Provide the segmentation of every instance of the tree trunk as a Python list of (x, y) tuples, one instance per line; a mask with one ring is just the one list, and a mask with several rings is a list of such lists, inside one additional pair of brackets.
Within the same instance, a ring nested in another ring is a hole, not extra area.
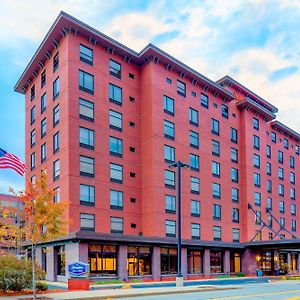
[(36, 246), (35, 248), (33, 244), (32, 245), (32, 286), (33, 294), (33, 298), (36, 299), (36, 286), (35, 269), (35, 256)]

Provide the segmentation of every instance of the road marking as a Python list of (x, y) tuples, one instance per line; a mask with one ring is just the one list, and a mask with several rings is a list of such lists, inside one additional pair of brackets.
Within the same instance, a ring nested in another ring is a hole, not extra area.
[[(247, 295), (233, 296), (227, 296), (219, 298), (209, 298), (215, 300), (232, 299), (250, 298), (255, 297), (266, 296), (270, 295), (285, 294), (296, 293), (300, 293), (300, 290), (289, 290), (285, 291), (281, 291), (268, 293), (252, 294)], [(287, 300), (300, 300), (300, 296), (296, 296), (298, 297), (287, 298)]]

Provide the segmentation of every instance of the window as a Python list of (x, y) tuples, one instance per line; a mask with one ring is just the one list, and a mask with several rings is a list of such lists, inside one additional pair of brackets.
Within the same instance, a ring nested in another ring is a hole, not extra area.
[(212, 183), (212, 194), (213, 198), (215, 198), (220, 199), (221, 197), (221, 188), (220, 184), (216, 183)]
[(254, 148), (259, 150), (260, 148), (260, 138), (258, 136), (254, 135), (253, 136), (253, 146)]
[(199, 194), (200, 192), (200, 179), (195, 177), (190, 177), (190, 185), (191, 193), (195, 194)]
[(59, 149), (59, 132), (58, 132), (54, 134), (53, 137), (53, 153), (56, 153)]
[(41, 115), (46, 109), (46, 93), (44, 93), (41, 98)]
[(170, 78), (166, 78), (166, 82), (169, 84), (172, 84), (172, 80)]
[(122, 114), (112, 110), (109, 110), (109, 127), (116, 130), (121, 131), (122, 131)]
[(271, 163), (267, 162), (266, 167), (266, 169), (267, 175), (271, 175), (272, 172), (271, 167)]
[(292, 220), (291, 223), (291, 229), (292, 231), (296, 231), (296, 220)]
[(259, 168), (260, 168), (260, 156), (256, 154), (254, 154), (253, 157), (253, 163), (254, 167)]
[(199, 250), (187, 249), (187, 260), (188, 274), (199, 274), (203, 272), (203, 261), (202, 256), (203, 258), (202, 252)]
[(185, 97), (186, 95), (186, 84), (178, 80), (177, 81), (177, 94), (181, 95)]
[(175, 237), (176, 235), (176, 223), (175, 221), (167, 220), (165, 222), (165, 226), (166, 236), (169, 237)]
[(299, 155), (299, 146), (297, 145), (295, 145), (295, 154), (298, 155)]
[(31, 146), (32, 148), (35, 144), (36, 140), (36, 131), (34, 128), (31, 132), (30, 141)]
[(109, 139), (109, 144), (110, 154), (113, 155), (117, 156), (122, 157), (123, 153), (123, 143), (122, 139), (121, 139), (114, 137), (110, 136)]
[(236, 129), (232, 128), (230, 128), (231, 136), (231, 140), (233, 143), (237, 143), (238, 139), (238, 134)]
[(191, 226), (191, 238), (194, 239), (200, 239), (200, 224), (196, 223), (192, 223)]
[(212, 140), (212, 154), (216, 156), (220, 156), (220, 143), (218, 141), (214, 140)]
[(268, 145), (266, 147), (266, 154), (268, 158), (271, 158), (271, 147), (272, 146)]
[(61, 245), (63, 246), (54, 246), (54, 253), (56, 254), (57, 268), (57, 275), (65, 275), (66, 265), (66, 260), (65, 245)]
[(121, 78), (121, 64), (120, 64), (115, 61), (110, 59), (109, 64), (109, 66), (110, 74), (118, 78)]
[(152, 261), (151, 253), (151, 249), (152, 248), (148, 247), (129, 246), (128, 248), (127, 261), (127, 266), (128, 276), (149, 275), (151, 275), (151, 259)]
[(295, 173), (291, 172), (290, 173), (290, 183), (295, 184)]
[(59, 105), (58, 105), (54, 107), (53, 112), (53, 127), (55, 127), (59, 122), (60, 116), (60, 112)]
[(43, 87), (46, 83), (46, 70), (44, 70), (41, 75), (41, 88), (43, 88)]
[(84, 156), (80, 156), (80, 175), (90, 177), (94, 177), (94, 158), (92, 158)]
[(191, 216), (198, 217), (200, 216), (200, 201), (195, 200), (191, 200)]
[(81, 61), (86, 63), (90, 65), (93, 65), (93, 50), (81, 44), (80, 45), (80, 59)]
[(238, 150), (234, 148), (231, 148), (231, 161), (237, 163), (238, 161)]
[(271, 211), (272, 209), (272, 198), (268, 197), (267, 200), (267, 209)]
[(200, 98), (201, 106), (208, 108), (209, 104), (209, 99), (207, 95), (201, 93)]
[(284, 186), (281, 184), (279, 184), (278, 187), (278, 192), (280, 196), (284, 196)]
[(279, 221), (281, 227), (285, 227), (285, 218), (281, 217), (280, 216)]
[(31, 109), (30, 113), (31, 121), (31, 125), (35, 122), (36, 114), (35, 106), (34, 105)]
[(279, 150), (278, 151), (278, 161), (279, 163), (283, 163), (283, 152)]
[(295, 161), (294, 157), (290, 156), (290, 168), (293, 168), (294, 170), (295, 166)]
[(196, 97), (196, 92), (192, 91), (191, 94), (193, 97)]
[(272, 192), (272, 181), (271, 180), (267, 180), (267, 192), (270, 193)]
[(232, 201), (235, 202), (239, 202), (239, 190), (235, 188), (233, 188), (231, 189)]
[(279, 201), (279, 211), (280, 213), (284, 213), (285, 211), (285, 205), (283, 201)]
[(47, 125), (46, 118), (44, 118), (41, 122), (41, 138), (45, 136), (46, 134), (47, 129)]
[(296, 189), (292, 188), (290, 190), (290, 198), (294, 200), (295, 198), (295, 190)]
[(47, 155), (47, 150), (46, 143), (44, 143), (41, 147), (41, 160), (42, 164), (46, 159)]
[(232, 233), (233, 238), (233, 242), (240, 242), (240, 230), (237, 228), (233, 228)]
[(34, 84), (31, 88), (31, 102), (35, 97), (35, 86)]
[(261, 212), (260, 211), (256, 211), (255, 214), (255, 224), (257, 225), (261, 225)]
[(284, 173), (283, 168), (279, 167), (278, 170), (278, 179), (279, 179), (283, 180), (284, 176)]
[(113, 209), (117, 209), (122, 210), (123, 208), (123, 192), (115, 190), (110, 190), (110, 208)]
[(53, 166), (53, 179), (54, 181), (58, 179), (59, 179), (60, 173), (60, 162), (61, 161), (58, 160), (54, 161)]
[(165, 185), (166, 187), (175, 188), (175, 172), (169, 170), (165, 170)]
[(285, 137), (284, 139), (284, 147), (285, 149), (289, 149), (289, 142)]
[(254, 202), (256, 206), (261, 206), (261, 193), (257, 192), (254, 192)]
[(54, 203), (59, 203), (60, 201), (60, 187), (56, 187), (53, 191), (54, 191), (53, 200)]
[(197, 126), (199, 125), (199, 114), (197, 110), (190, 108), (189, 109), (189, 120), (190, 124)]
[(234, 168), (231, 168), (231, 178), (232, 182), (238, 182), (238, 169)]
[(275, 132), (271, 132), (271, 141), (275, 143), (276, 143), (276, 133)]
[(118, 164), (110, 163), (110, 180), (111, 182), (122, 183), (123, 181), (123, 166)]
[(160, 248), (161, 254), (161, 259), (160, 263), (161, 267), (161, 274), (176, 274), (177, 272), (177, 249), (173, 248)]
[(81, 98), (79, 98), (79, 117), (86, 120), (94, 122), (94, 103), (91, 102), (83, 99)]
[(91, 149), (94, 149), (94, 130), (88, 129), (83, 127), (79, 127), (79, 143), (80, 147)]
[(194, 148), (199, 148), (199, 134), (197, 132), (191, 131), (190, 130), (189, 135), (190, 146)]
[(223, 104), (222, 105), (222, 117), (229, 119), (228, 118), (228, 106), (227, 106)]
[(253, 120), (253, 129), (259, 130), (259, 120), (258, 119), (254, 117)]
[(95, 187), (90, 185), (89, 185), (80, 184), (80, 204), (94, 206), (95, 204)]
[(211, 132), (216, 135), (219, 135), (219, 121), (212, 118), (211, 121)]
[(212, 175), (215, 177), (220, 177), (220, 163), (213, 161), (212, 162)]
[(165, 212), (168, 213), (175, 213), (176, 211), (176, 197), (171, 195), (165, 195)]
[(221, 205), (215, 204), (213, 204), (213, 219), (216, 220), (221, 220)]
[(199, 156), (194, 154), (190, 154), (190, 166), (191, 170), (199, 171)]
[(261, 185), (260, 174), (256, 173), (254, 173), (254, 185), (258, 187), (262, 186)]
[(94, 94), (94, 76), (88, 73), (83, 71), (84, 70), (79, 70), (79, 89), (88, 93), (93, 94)]
[(175, 136), (175, 127), (174, 123), (170, 122), (166, 120), (164, 120), (164, 136), (167, 138), (174, 140)]
[(80, 229), (82, 230), (86, 230), (95, 231), (95, 216), (96, 215), (92, 214), (81, 213), (80, 216)]
[(34, 151), (31, 155), (31, 170), (34, 170), (36, 165), (36, 155)]
[[(213, 226), (213, 237), (215, 241), (221, 241), (221, 227), (219, 226)], [(212, 252), (211, 253), (212, 255)]]
[(53, 83), (53, 99), (55, 99), (59, 96), (60, 88), (60, 81), (58, 76)]
[(232, 222), (235, 223), (239, 223), (239, 209), (237, 208), (232, 208)]
[(164, 145), (164, 158), (165, 162), (172, 163), (170, 162), (175, 162), (175, 148), (167, 145)]
[(122, 105), (122, 88), (119, 87), (110, 83), (109, 86), (109, 98), (110, 102), (116, 103), (117, 104)]
[(164, 112), (170, 114), (170, 115), (174, 115), (174, 99), (171, 98), (165, 95), (164, 94), (163, 100), (164, 98)]
[(53, 73), (58, 69), (59, 65), (59, 53), (58, 53), (54, 56), (53, 61)]
[(110, 223), (111, 233), (118, 233), (122, 234), (123, 232), (123, 218), (117, 217), (111, 217), (110, 219)]

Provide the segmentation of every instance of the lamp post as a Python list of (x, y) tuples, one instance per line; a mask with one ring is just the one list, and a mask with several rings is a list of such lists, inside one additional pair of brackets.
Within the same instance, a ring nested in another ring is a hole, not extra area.
[(178, 243), (177, 248), (177, 260), (178, 272), (176, 278), (176, 287), (183, 286), (183, 279), (181, 269), (181, 168), (185, 168), (189, 167), (189, 165), (180, 161), (170, 164), (169, 167), (172, 168), (177, 167), (177, 196), (178, 202), (177, 200), (178, 205), (177, 220), (177, 229), (178, 227), (177, 234)]

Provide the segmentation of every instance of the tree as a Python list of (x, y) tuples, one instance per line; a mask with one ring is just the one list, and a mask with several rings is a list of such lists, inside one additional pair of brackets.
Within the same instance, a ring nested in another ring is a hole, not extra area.
[(43, 242), (46, 242), (62, 236), (66, 234), (67, 225), (66, 218), (63, 217), (67, 205), (66, 201), (62, 201), (54, 203), (53, 199), (55, 192), (47, 186), (47, 179), (46, 172), (43, 170), (40, 175), (40, 178), (34, 183), (28, 182), (26, 190), (16, 194), (24, 204), (24, 210), (22, 218), (23, 224), (23, 229), (27, 242), (31, 245), (32, 255), (32, 284), (34, 299), (36, 299), (36, 290), (35, 267), (36, 250), (38, 245)]

